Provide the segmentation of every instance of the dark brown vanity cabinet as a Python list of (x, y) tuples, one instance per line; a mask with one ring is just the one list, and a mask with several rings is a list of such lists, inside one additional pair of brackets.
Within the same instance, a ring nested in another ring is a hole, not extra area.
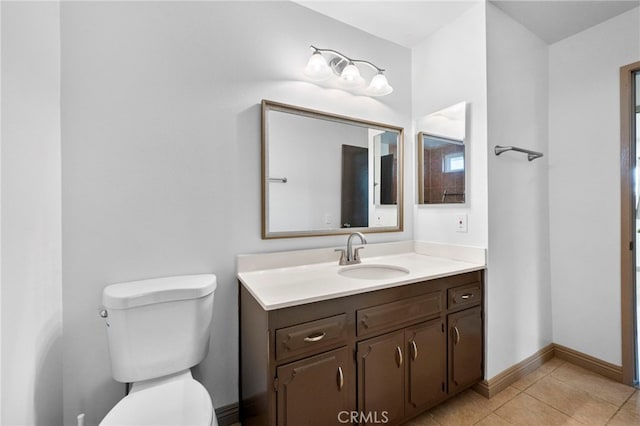
[(448, 339), (448, 388), (450, 394), (459, 392), (482, 379), (483, 375), (483, 320), (481, 300), (483, 291), (481, 281), (447, 289), (447, 308), (449, 313), (447, 317)]
[(433, 405), (446, 397), (446, 342), (443, 322), (439, 318), (412, 327), (357, 343), (358, 383), (358, 409), (365, 413), (374, 413), (371, 424), (384, 418), (390, 423), (394, 423), (412, 414), (417, 414), (424, 408)]
[(322, 354), (309, 357), (302, 360), (281, 366), (277, 368), (277, 425), (295, 426), (308, 424), (321, 425), (327, 425), (338, 424), (336, 413), (350, 411), (348, 392), (345, 386), (345, 380), (352, 377), (351, 368), (352, 363), (351, 352), (345, 347)]
[(443, 321), (439, 318), (428, 322), (406, 329), (405, 334), (408, 358), (407, 363), (406, 414), (410, 415), (430, 406), (445, 398), (447, 393), (446, 384), (446, 336)]
[(468, 309), (449, 315), (447, 319), (449, 332), (449, 390), (451, 394), (466, 388), (482, 379), (483, 373), (483, 325), (481, 307), (479, 306), (474, 308)]
[(372, 413), (380, 420), (384, 418), (391, 423), (404, 417), (404, 386), (405, 380), (404, 351), (404, 332), (402, 330), (357, 343), (358, 383), (358, 409), (364, 413)]
[(483, 376), (483, 329), (482, 310), (483, 276), (482, 270), (313, 303), (265, 311), (244, 286), (240, 285), (240, 416), (243, 425), (295, 426), (345, 424), (400, 424), (481, 380)]

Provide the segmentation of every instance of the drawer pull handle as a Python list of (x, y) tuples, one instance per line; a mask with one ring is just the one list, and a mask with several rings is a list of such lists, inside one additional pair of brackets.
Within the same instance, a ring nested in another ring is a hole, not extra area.
[(317, 342), (323, 339), (326, 335), (326, 333), (324, 332), (319, 332), (310, 335), (304, 338), (304, 341), (307, 342)]
[(417, 345), (416, 345), (415, 341), (411, 341), (412, 355), (412, 360), (414, 361), (417, 359), (418, 353)]
[(344, 375), (341, 367), (338, 367), (337, 376), (338, 386), (338, 390), (341, 391), (343, 389), (344, 385)]
[(403, 363), (403, 358), (402, 351), (399, 345), (396, 348), (396, 360), (398, 367), (401, 367)]
[(458, 344), (460, 341), (460, 334), (458, 329), (457, 326), (454, 326), (455, 341), (455, 344)]
[(466, 300), (473, 298), (474, 295), (471, 293), (466, 293), (462, 295), (461, 294), (461, 299)]

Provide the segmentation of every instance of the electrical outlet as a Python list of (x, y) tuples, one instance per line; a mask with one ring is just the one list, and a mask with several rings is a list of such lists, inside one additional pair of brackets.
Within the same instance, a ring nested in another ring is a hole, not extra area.
[(465, 214), (458, 214), (455, 216), (456, 224), (456, 232), (464, 233), (468, 233), (467, 220), (467, 215)]

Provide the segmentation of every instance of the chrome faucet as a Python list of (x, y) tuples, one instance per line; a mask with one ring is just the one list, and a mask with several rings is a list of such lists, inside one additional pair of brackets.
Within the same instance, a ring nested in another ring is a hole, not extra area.
[(345, 265), (356, 264), (361, 263), (359, 251), (365, 247), (356, 247), (354, 251), (353, 246), (353, 237), (358, 237), (363, 245), (367, 243), (365, 236), (360, 232), (356, 232), (349, 235), (347, 242), (347, 246), (346, 251), (343, 249), (334, 249), (342, 253), (339, 261), (339, 265)]

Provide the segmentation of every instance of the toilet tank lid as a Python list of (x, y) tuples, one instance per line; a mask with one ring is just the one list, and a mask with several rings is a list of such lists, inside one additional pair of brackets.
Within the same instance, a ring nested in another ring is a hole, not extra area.
[(158, 278), (112, 284), (104, 287), (102, 302), (107, 309), (126, 309), (151, 304), (173, 301), (199, 298), (210, 294), (215, 291), (217, 282), (215, 274), (198, 274)]

